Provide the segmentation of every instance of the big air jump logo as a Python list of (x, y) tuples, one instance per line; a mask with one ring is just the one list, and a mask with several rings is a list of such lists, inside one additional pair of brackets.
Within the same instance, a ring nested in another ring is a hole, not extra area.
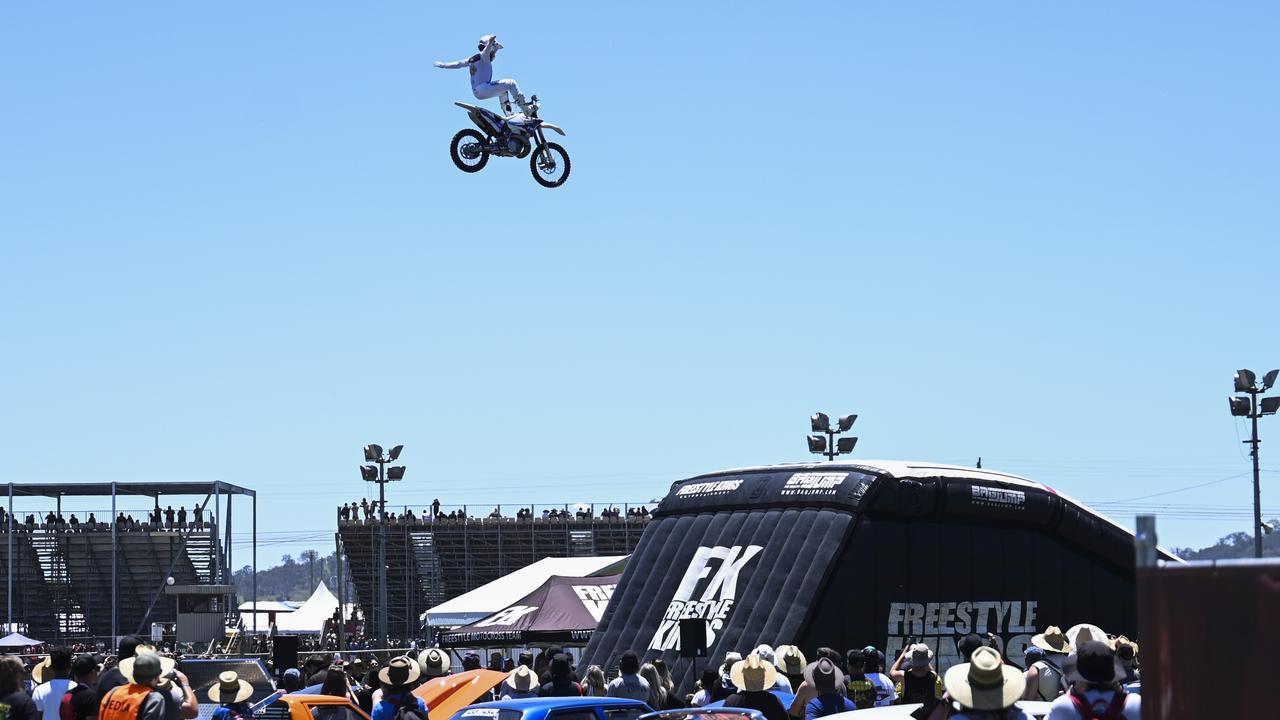
[(835, 495), (850, 473), (801, 472), (793, 474), (786, 482), (781, 492), (782, 496), (816, 496)]
[(712, 644), (717, 633), (724, 627), (734, 608), (737, 587), (743, 571), (764, 548), (760, 545), (699, 547), (674, 594), (647, 649), (662, 651), (680, 649), (679, 623), (681, 619), (699, 618), (709, 621), (708, 646)]

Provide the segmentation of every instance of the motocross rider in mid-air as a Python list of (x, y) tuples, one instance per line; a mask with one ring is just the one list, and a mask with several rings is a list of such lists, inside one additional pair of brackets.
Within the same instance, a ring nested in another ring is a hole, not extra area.
[(495, 35), (486, 35), (480, 38), (478, 45), (479, 52), (464, 60), (453, 62), (434, 62), (436, 68), (455, 69), (468, 68), (471, 76), (471, 85), (474, 96), (478, 99), (499, 98), (503, 111), (510, 116), (512, 112), (512, 100), (526, 115), (537, 109), (536, 105), (528, 103), (520, 91), (516, 82), (511, 79), (493, 80), (492, 62), (497, 52), (503, 46), (497, 42)]

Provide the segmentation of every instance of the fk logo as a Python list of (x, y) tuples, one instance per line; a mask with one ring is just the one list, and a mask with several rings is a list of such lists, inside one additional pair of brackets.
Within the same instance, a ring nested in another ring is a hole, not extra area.
[(762, 551), (763, 545), (699, 547), (666, 609), (661, 622), (647, 649), (663, 651), (679, 648), (679, 620), (684, 619), (700, 618), (708, 621), (708, 645), (711, 645), (717, 632), (723, 628), (733, 608), (736, 598), (736, 589), (743, 570)]

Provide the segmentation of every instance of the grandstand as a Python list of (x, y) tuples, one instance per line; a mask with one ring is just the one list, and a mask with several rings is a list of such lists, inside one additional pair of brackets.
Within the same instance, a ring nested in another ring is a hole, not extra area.
[[(6, 617), (10, 627), (21, 627), (29, 635), (52, 642), (93, 637), (110, 638), (129, 633), (147, 633), (152, 622), (175, 623), (178, 603), (164, 592), (170, 577), (174, 586), (213, 585), (230, 582), (231, 552), (232, 496), (246, 495), (253, 499), (254, 565), (256, 570), (256, 496), (252, 490), (221, 482), (184, 483), (101, 483), (69, 484), (8, 483), (7, 521), (0, 523), (0, 581), (6, 604)], [(206, 510), (204, 522), (170, 526), (166, 523), (116, 523), (118, 497), (151, 497), (158, 506), (161, 498), (196, 497)], [(101, 513), (103, 521), (69, 523), (62, 513), (62, 499), (70, 497), (110, 497), (111, 507)], [(21, 511), (14, 517), (14, 497), (40, 497), (52, 500), (50, 514), (62, 520), (23, 522)], [(234, 598), (227, 596), (219, 607), (233, 623)]]
[[(563, 517), (543, 519), (539, 505), (526, 517), (466, 517), (465, 508), (458, 518), (442, 517), (404, 523), (394, 512), (386, 530), (388, 629), (392, 636), (415, 639), (421, 632), (420, 616), (428, 609), (546, 557), (568, 557), (631, 554), (643, 532), (649, 516), (600, 517), (596, 507), (583, 508), (582, 513), (571, 513), (562, 505)], [(356, 595), (355, 601), (366, 619), (372, 621), (376, 613), (378, 588), (377, 568), (379, 528), (378, 523), (339, 520), (336, 542), (339, 555), (344, 555)], [(426, 512), (413, 514), (415, 518), (428, 517)]]

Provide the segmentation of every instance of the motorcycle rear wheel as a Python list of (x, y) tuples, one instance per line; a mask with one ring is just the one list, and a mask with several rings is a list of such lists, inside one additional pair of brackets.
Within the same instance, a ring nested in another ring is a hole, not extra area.
[[(477, 172), (484, 168), (490, 157), (488, 150), (483, 149), (486, 138), (474, 129), (465, 129), (460, 131), (453, 137), (450, 147), (451, 158), (456, 167), (464, 172), (471, 173)], [(463, 157), (464, 141), (470, 141), (479, 146), (478, 159)]]
[(530, 157), (530, 169), (535, 180), (544, 187), (552, 188), (559, 187), (568, 179), (571, 168), (569, 156), (563, 147), (556, 143), (546, 143), (535, 148)]

